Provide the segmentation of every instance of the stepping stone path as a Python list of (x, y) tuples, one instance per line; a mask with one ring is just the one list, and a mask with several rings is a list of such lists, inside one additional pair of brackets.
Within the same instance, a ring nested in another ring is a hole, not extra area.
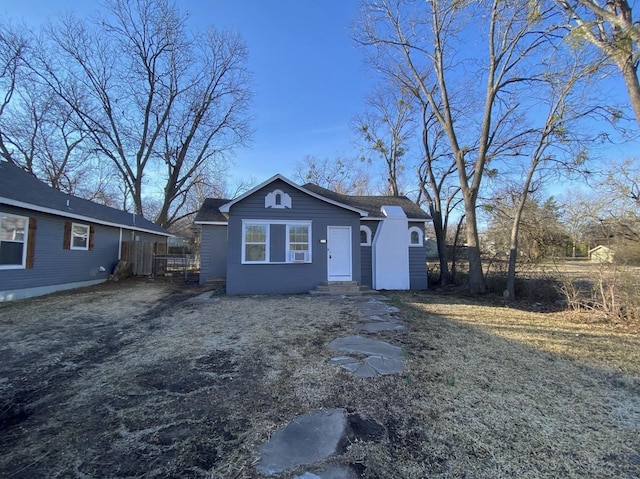
[[(342, 452), (340, 448), (354, 433), (354, 424), (347, 419), (345, 411), (341, 409), (314, 410), (298, 417), (282, 429), (275, 432), (268, 441), (259, 448), (260, 459), (257, 468), (259, 472), (269, 475), (278, 474), (302, 465), (312, 465)], [(358, 335), (353, 335), (334, 339), (328, 344), (328, 348), (342, 354), (331, 359), (330, 363), (342, 368), (359, 378), (371, 378), (382, 375), (399, 374), (404, 371), (403, 349), (387, 342)], [(388, 299), (381, 296), (358, 302), (358, 308), (362, 317), (354, 329), (362, 333), (394, 332), (404, 329), (398, 317), (399, 309), (385, 303)], [(358, 479), (355, 471), (346, 466), (330, 466), (322, 469), (312, 468), (313, 472), (307, 471), (300, 475), (294, 476), (294, 479)], [(368, 439), (383, 434), (384, 428), (373, 421), (366, 427), (371, 430), (365, 433)]]
[[(332, 340), (328, 346), (332, 350), (353, 355), (340, 356), (332, 358), (331, 362), (354, 374), (356, 377), (367, 378), (390, 374), (396, 374), (404, 372), (404, 364), (402, 358), (402, 349), (383, 341), (357, 336), (349, 336)], [(358, 307), (362, 317), (356, 327), (360, 332), (375, 333), (386, 331), (398, 331), (404, 328), (397, 316), (399, 309), (386, 303), (387, 298), (383, 297), (379, 299), (371, 299), (359, 303)], [(359, 358), (363, 355), (367, 357)]]

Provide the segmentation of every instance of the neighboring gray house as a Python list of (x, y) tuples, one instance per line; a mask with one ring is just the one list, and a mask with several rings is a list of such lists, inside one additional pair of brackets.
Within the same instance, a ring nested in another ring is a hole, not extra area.
[(424, 240), (425, 223), (431, 217), (406, 197), (341, 195), (313, 184), (300, 186), (280, 175), (276, 175), (234, 200), (206, 198), (194, 221), (201, 226), (201, 284), (210, 279), (226, 279), (227, 294), (304, 293), (326, 282), (352, 281), (377, 289), (403, 290), (427, 288), (426, 252)]
[(73, 288), (91, 285), (106, 281), (121, 256), (122, 241), (164, 242), (172, 234), (142, 217), (60, 192), (43, 183), (13, 163), (0, 159), (0, 301), (25, 298)]

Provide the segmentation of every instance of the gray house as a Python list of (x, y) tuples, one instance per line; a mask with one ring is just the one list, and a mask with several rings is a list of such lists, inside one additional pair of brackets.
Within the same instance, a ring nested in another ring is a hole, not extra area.
[(126, 241), (158, 242), (163, 243), (172, 234), (142, 217), (60, 192), (43, 183), (13, 163), (0, 160), (0, 301), (25, 298), (77, 287), (93, 285), (107, 280), (121, 256), (122, 243)]
[(304, 293), (326, 282), (355, 282), (376, 289), (406, 290), (427, 288), (426, 251), (424, 239), (425, 223), (431, 218), (407, 197), (341, 195), (313, 184), (300, 186), (280, 175), (276, 175), (234, 200), (206, 198), (194, 221), (201, 226), (201, 284), (210, 279), (226, 279), (227, 294)]

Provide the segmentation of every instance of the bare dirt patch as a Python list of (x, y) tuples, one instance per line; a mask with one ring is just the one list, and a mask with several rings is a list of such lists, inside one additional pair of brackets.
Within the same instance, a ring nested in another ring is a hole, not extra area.
[[(616, 343), (637, 352), (638, 335), (611, 338), (603, 354), (576, 353), (581, 348), (567, 345), (573, 330), (556, 330), (544, 315), (511, 310), (502, 322), (495, 308), (428, 294), (393, 294), (393, 303), (401, 308), (406, 330), (374, 335), (406, 349), (404, 374), (360, 380), (328, 362), (334, 354), (325, 346), (337, 337), (351, 334), (359, 315), (356, 300), (334, 300), (303, 295), (239, 297), (213, 295), (206, 301), (193, 301), (203, 290), (181, 284), (144, 280), (130, 281), (0, 305), (0, 473), (2, 477), (185, 477), (258, 478), (256, 450), (276, 429), (314, 408), (345, 408), (352, 431), (340, 454), (327, 462), (347, 465), (364, 478), (481, 477), (636, 477), (640, 476), (640, 376), (630, 363), (638, 356), (610, 352)], [(300, 468), (277, 477), (288, 479), (307, 470)], [(547, 345), (556, 336), (558, 348)]]

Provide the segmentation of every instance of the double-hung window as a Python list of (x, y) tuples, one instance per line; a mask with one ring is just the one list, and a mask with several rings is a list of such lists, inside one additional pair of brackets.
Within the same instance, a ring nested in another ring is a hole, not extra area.
[(311, 260), (310, 241), (311, 236), (310, 231), (310, 224), (289, 224), (287, 227), (287, 249), (289, 262), (308, 262)]
[(264, 263), (269, 261), (268, 249), (269, 237), (269, 224), (257, 224), (245, 223), (243, 226), (243, 257), (242, 259), (244, 263)]
[(89, 225), (69, 222), (68, 221), (64, 223), (64, 228), (63, 249), (68, 250), (75, 250), (86, 251), (93, 250), (94, 246), (94, 238), (95, 234), (94, 227)]
[(26, 233), (29, 222), (28, 218), (4, 213), (0, 213), (0, 269), (24, 268), (26, 263)]
[(88, 225), (73, 223), (72, 225), (71, 242), (70, 249), (75, 250), (89, 250), (89, 241), (90, 229)]

